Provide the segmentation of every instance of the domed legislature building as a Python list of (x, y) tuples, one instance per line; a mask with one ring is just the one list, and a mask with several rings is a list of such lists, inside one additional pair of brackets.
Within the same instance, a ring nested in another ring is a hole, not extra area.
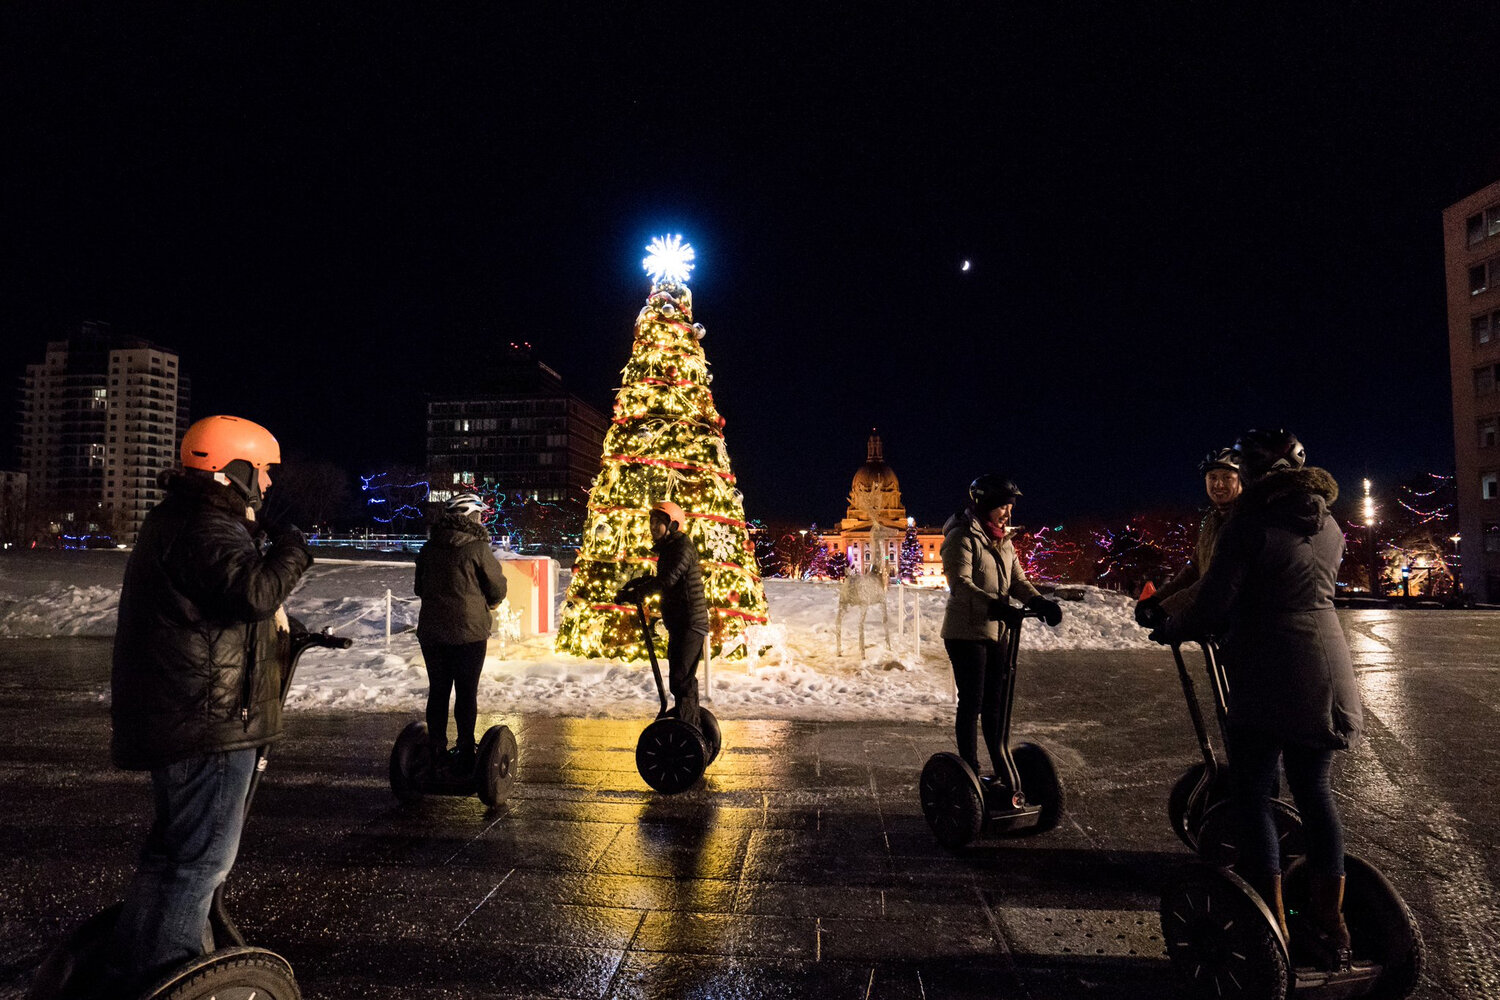
[(820, 537), (830, 554), (841, 553), (847, 558), (850, 573), (863, 572), (883, 566), (893, 579), (896, 575), (902, 546), (908, 529), (915, 527), (917, 540), (922, 552), (922, 562), (914, 583), (924, 586), (945, 586), (940, 556), (941, 528), (916, 527), (902, 503), (899, 481), (894, 471), (884, 460), (882, 441), (873, 428), (867, 443), (867, 461), (856, 470), (851, 484), (846, 515), (839, 523), (837, 531), (823, 532)]

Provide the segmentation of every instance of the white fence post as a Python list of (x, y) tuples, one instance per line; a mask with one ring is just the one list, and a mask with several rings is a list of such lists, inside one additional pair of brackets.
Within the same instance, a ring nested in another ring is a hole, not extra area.
[(920, 662), (921, 652), (921, 616), (920, 589), (913, 596), (913, 618), (914, 640), (914, 655)]
[(385, 648), (389, 648), (391, 637), (392, 603), (392, 593), (390, 589), (386, 589), (385, 596)]

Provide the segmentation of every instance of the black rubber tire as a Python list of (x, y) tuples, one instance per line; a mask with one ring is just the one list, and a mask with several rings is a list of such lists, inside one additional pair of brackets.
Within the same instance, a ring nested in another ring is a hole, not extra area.
[[(1196, 850), (1201, 860), (1209, 864), (1224, 867), (1231, 867), (1238, 861), (1237, 842), (1239, 833), (1232, 803), (1225, 799), (1210, 807), (1203, 818), (1196, 836)], [(1277, 828), (1281, 862), (1284, 866), (1305, 853), (1305, 842), (1300, 815), (1294, 806), (1280, 799), (1271, 799), (1272, 816)]]
[(1053, 830), (1058, 824), (1064, 807), (1065, 793), (1052, 756), (1040, 745), (1029, 742), (1018, 744), (1011, 753), (1021, 780), (1022, 791), (1028, 803), (1042, 806), (1037, 825), (1018, 831), (1024, 835), (1032, 835)]
[(389, 769), (390, 784), (395, 797), (403, 804), (410, 805), (421, 801), (424, 794), (423, 775), (431, 769), (430, 751), (427, 726), (424, 721), (414, 721), (406, 726), (396, 740), (391, 753)]
[[(1393, 885), (1373, 866), (1356, 855), (1345, 854), (1346, 883), (1343, 908), (1354, 960), (1381, 964), (1382, 972), (1368, 996), (1381, 1000), (1401, 1000), (1415, 991), (1425, 964), (1425, 943), (1413, 913)], [(1295, 941), (1297, 933), (1297, 914), (1305, 908), (1308, 889), (1305, 859), (1299, 859), (1289, 867), (1284, 877), (1284, 895)]]
[(48, 953), (34, 975), (27, 995), (28, 1000), (68, 1000), (97, 994), (97, 978), (103, 967), (106, 949), (113, 929), (118, 919), (122, 904), (115, 903), (78, 926), (67, 938)]
[(1196, 851), (1197, 846), (1192, 832), (1193, 827), (1188, 821), (1188, 812), (1190, 799), (1202, 778), (1206, 765), (1200, 762), (1187, 769), (1174, 784), (1169, 794), (1167, 807), (1169, 822), (1174, 833), (1187, 847)]
[(718, 721), (711, 711), (700, 706), (700, 726), (708, 751), (707, 763), (711, 765), (717, 758), (722, 748), (722, 734)]
[(515, 779), (518, 760), (518, 745), (513, 733), (503, 724), (488, 729), (480, 740), (476, 754), (477, 793), (480, 799), (487, 807), (494, 808), (506, 801)]
[(698, 729), (675, 718), (665, 717), (654, 721), (641, 733), (636, 750), (637, 769), (650, 788), (664, 794), (676, 794), (692, 786), (703, 775), (708, 757), (708, 749), (702, 735)]
[(924, 816), (938, 843), (950, 850), (959, 850), (975, 839), (983, 828), (985, 816), (982, 788), (977, 778), (961, 758), (955, 754), (946, 752), (933, 755), (924, 766), (919, 783), (919, 793)]
[(274, 952), (252, 947), (239, 947), (217, 951), (186, 963), (153, 986), (144, 996), (150, 1000), (300, 1000), (301, 994), (289, 963)]
[(1163, 892), (1159, 910), (1163, 939), (1172, 966), (1186, 995), (1217, 1000), (1286, 1000), (1292, 981), (1286, 955), (1269, 911), (1251, 889), (1231, 871), (1193, 863), (1174, 872)]

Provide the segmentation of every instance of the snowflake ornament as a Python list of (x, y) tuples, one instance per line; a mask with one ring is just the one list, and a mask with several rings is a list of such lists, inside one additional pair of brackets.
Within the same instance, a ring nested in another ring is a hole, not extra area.
[(732, 525), (720, 522), (713, 522), (708, 527), (705, 542), (709, 552), (717, 562), (731, 562), (740, 548), (735, 529)]
[(695, 252), (690, 244), (683, 242), (681, 235), (654, 238), (647, 248), (647, 256), (642, 260), (642, 265), (652, 279), (653, 286), (665, 283), (685, 284), (694, 265)]

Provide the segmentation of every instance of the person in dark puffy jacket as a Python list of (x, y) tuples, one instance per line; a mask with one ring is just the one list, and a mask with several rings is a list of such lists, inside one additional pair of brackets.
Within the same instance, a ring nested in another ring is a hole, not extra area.
[(1230, 689), (1227, 738), (1232, 793), (1240, 828), (1238, 872), (1254, 887), (1286, 928), (1281, 898), (1281, 859), (1270, 805), (1280, 760), (1302, 819), (1307, 845), (1310, 900), (1297, 944), (1329, 968), (1348, 964), (1350, 938), (1341, 911), (1344, 877), (1343, 830), (1329, 784), (1334, 751), (1348, 748), (1362, 729), (1362, 709), (1349, 650), (1331, 600), (1344, 547), (1342, 530), (1328, 511), (1338, 494), (1337, 484), (1324, 469), (1305, 466), (1305, 449), (1290, 432), (1251, 430), (1236, 442), (1247, 484), (1219, 537), (1215, 552), (1190, 605), (1171, 615), (1151, 636), (1164, 644), (1220, 636)]
[(456, 727), (455, 747), (446, 762), (450, 772), (460, 776), (472, 772), (476, 751), (477, 692), (489, 636), (493, 628), (493, 612), (506, 597), (506, 580), (490, 545), (490, 534), (482, 522), (490, 508), (476, 493), (464, 492), (451, 497), (417, 557), (414, 590), (422, 602), (416, 631), (430, 680), (425, 717), (434, 754), (442, 755), (446, 747), (449, 695), (453, 693), (453, 714)]
[(126, 566), (119, 605), (112, 674), (112, 758), (120, 768), (150, 771), (155, 805), (154, 821), (112, 935), (106, 975), (123, 994), (170, 967), (202, 953), (211, 895), (232, 868), (239, 845), (245, 799), (259, 749), (281, 736), (282, 645), (277, 631), (287, 629), (282, 605), (313, 559), (296, 527), (268, 528), (253, 520), (271, 480), (269, 466), (280, 461), (279, 445), (265, 428), (234, 416), (213, 416), (197, 422), (186, 431), (181, 448), (182, 471), (166, 474), (164, 501), (148, 512)]
[(1042, 596), (1028, 580), (1007, 535), (1014, 502), (1022, 493), (1007, 476), (988, 474), (975, 479), (969, 488), (970, 505), (945, 522), (940, 552), (950, 592), (940, 632), (952, 666), (958, 698), (954, 730), (959, 754), (977, 776), (980, 772), (977, 753), (978, 723), (982, 728), (989, 757), (997, 773), (1004, 773), (999, 740), (1005, 724), (1005, 695), (1008, 685), (1008, 662), (1002, 646), (1003, 628), (1019, 628), (1022, 612), (1010, 603), (1012, 597), (1039, 614), (1050, 627), (1060, 624), (1062, 613), (1059, 604)]
[(688, 517), (679, 505), (665, 500), (654, 505), (650, 515), (650, 528), (657, 557), (657, 572), (630, 580), (620, 594), (620, 600), (631, 601), (653, 592), (660, 592), (661, 617), (668, 633), (669, 688), (674, 697), (676, 717), (691, 725), (699, 725), (699, 702), (696, 670), (711, 632), (700, 560), (695, 543), (684, 531)]

